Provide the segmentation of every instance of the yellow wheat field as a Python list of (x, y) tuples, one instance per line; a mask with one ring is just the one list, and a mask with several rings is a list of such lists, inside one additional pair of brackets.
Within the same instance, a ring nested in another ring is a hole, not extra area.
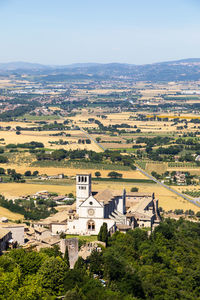
[(18, 220), (23, 219), (23, 215), (15, 213), (12, 212), (5, 208), (1, 207), (0, 208), (0, 218), (5, 217), (9, 219), (10, 220)]
[[(23, 165), (19, 165), (11, 164), (13, 165), (5, 164), (0, 164), (0, 167), (8, 169), (15, 169), (17, 173), (18, 172), (24, 175), (25, 171), (29, 170), (32, 172), (37, 170), (40, 174), (55, 175), (59, 174), (63, 174), (66, 176), (74, 176), (77, 174), (84, 173), (88, 174), (88, 173), (92, 174), (92, 177), (95, 177), (95, 172), (100, 171), (101, 175), (101, 177), (107, 177), (108, 173), (112, 170), (107, 170), (91, 169), (83, 169), (64, 167), (34, 167)], [(138, 171), (119, 171), (123, 176), (123, 178), (136, 179), (147, 179), (147, 177)], [(1, 188), (1, 183), (0, 186)]]
[(150, 173), (154, 171), (160, 174), (162, 174), (167, 171), (167, 163), (147, 163), (146, 166), (145, 171), (146, 169), (147, 173), (152, 174)]
[[(191, 209), (195, 211), (195, 212), (200, 211), (200, 208), (179, 197), (172, 192), (165, 189), (165, 188), (155, 184), (137, 183), (101, 182), (97, 182), (93, 181), (92, 186), (92, 191), (98, 191), (106, 189), (119, 190), (123, 191), (124, 187), (127, 191), (127, 192), (131, 190), (132, 187), (138, 187), (140, 193), (150, 194), (155, 193), (155, 197), (159, 200), (159, 205), (166, 211), (178, 209), (188, 210)], [(75, 180), (74, 183), (64, 186), (43, 184), (29, 184), (23, 183), (25, 184), (17, 183), (2, 183), (0, 186), (0, 193), (9, 198), (17, 197), (25, 195), (30, 195), (35, 193), (39, 191), (46, 190), (50, 192), (55, 192), (61, 195), (71, 193), (69, 192), (75, 193)]]
[[(15, 129), (17, 125), (18, 126), (23, 127), (28, 127), (32, 126), (37, 127), (37, 125), (32, 123), (33, 122), (27, 122), (29, 123), (21, 122), (12, 121), (8, 122), (0, 122), (0, 126), (3, 127), (5, 127), (10, 126), (10, 127)], [(1, 130), (0, 136), (3, 132)]]
[[(178, 196), (172, 192), (157, 184), (135, 183), (121, 183), (121, 188), (126, 188), (127, 191), (130, 191), (131, 187), (138, 187), (140, 193), (150, 194), (155, 193), (155, 197), (159, 200), (159, 206), (163, 208), (166, 211), (178, 209), (188, 210), (191, 209), (195, 211), (195, 212), (200, 211), (200, 208)], [(119, 184), (107, 182), (108, 183), (98, 183), (100, 182), (93, 184), (93, 189), (96, 190), (102, 190), (107, 188), (111, 189), (115, 189), (119, 190), (120, 186)]]
[[(66, 133), (69, 133), (73, 135), (70, 137), (54, 136), (50, 136), (50, 134), (56, 134), (59, 132), (57, 131), (40, 131), (42, 132), (34, 131), (22, 131), (20, 135), (16, 135), (16, 131), (1, 131), (0, 134), (0, 138), (4, 138), (6, 144), (29, 143), (27, 142), (35, 141), (43, 143), (46, 148), (53, 149), (62, 149), (69, 150), (82, 149), (92, 150), (97, 152), (101, 152), (103, 150), (93, 141), (91, 141), (91, 144), (78, 144), (78, 139), (80, 138), (84, 139), (88, 138), (85, 134), (79, 131), (66, 131)], [(66, 145), (59, 145), (49, 143), (51, 142), (59, 142), (60, 138), (64, 141), (68, 141), (70, 143)]]

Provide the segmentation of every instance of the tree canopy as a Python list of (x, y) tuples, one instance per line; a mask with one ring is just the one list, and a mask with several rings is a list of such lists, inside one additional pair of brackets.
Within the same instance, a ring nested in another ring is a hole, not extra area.
[(46, 299), (55, 299), (62, 296), (66, 299), (108, 300), (115, 299), (123, 300), (158, 299), (198, 299), (200, 292), (199, 282), (200, 276), (200, 224), (183, 220), (176, 221), (171, 219), (167, 219), (154, 230), (150, 237), (144, 229), (140, 229), (130, 230), (125, 234), (117, 232), (107, 239), (107, 247), (100, 252), (94, 250), (86, 260), (79, 258), (73, 270), (70, 270), (66, 259), (61, 256), (58, 247), (43, 249), (37, 252), (31, 250), (17, 249), (13, 249), (0, 257), (0, 299), (21, 299), (25, 300)]

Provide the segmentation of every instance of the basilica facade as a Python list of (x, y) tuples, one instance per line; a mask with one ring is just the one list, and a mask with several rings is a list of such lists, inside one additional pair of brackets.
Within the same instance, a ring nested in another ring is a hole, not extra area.
[(122, 223), (126, 223), (126, 197), (125, 190), (120, 192), (116, 192), (107, 190), (97, 193), (92, 192), (91, 183), (91, 174), (77, 174), (76, 177), (76, 213), (73, 212), (69, 213), (68, 223), (68, 227), (67, 234), (89, 234), (98, 235), (101, 225), (106, 221), (109, 230), (115, 230), (115, 226), (117, 221)]
[(97, 235), (103, 223), (107, 223), (108, 230), (111, 232), (118, 230), (125, 232), (130, 229), (134, 229), (136, 227), (144, 227), (152, 229), (159, 224), (160, 218), (158, 208), (158, 200), (156, 200), (154, 195), (149, 195), (130, 192), (127, 194), (125, 189), (119, 190), (106, 190), (96, 193), (92, 191), (91, 174), (78, 174), (76, 177), (76, 211), (69, 211), (67, 223), (67, 233), (70, 234), (93, 235)]
[(47, 218), (34, 223), (34, 228), (42, 227), (44, 228), (48, 228), (53, 235), (63, 232), (67, 234), (80, 235), (97, 235), (103, 223), (107, 223), (108, 230), (113, 233), (117, 230), (124, 232), (137, 227), (144, 228), (151, 230), (160, 223), (160, 217), (158, 207), (158, 201), (155, 197), (154, 193), (151, 195), (143, 193), (136, 193), (128, 192), (124, 189), (118, 190), (108, 190), (108, 189), (98, 192), (92, 191), (92, 185), (91, 174), (76, 174), (76, 208), (73, 204), (68, 210), (65, 210)]

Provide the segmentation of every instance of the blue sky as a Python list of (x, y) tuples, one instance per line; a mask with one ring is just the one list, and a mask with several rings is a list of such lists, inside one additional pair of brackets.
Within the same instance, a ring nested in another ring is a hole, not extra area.
[(72, 0), (0, 0), (0, 62), (19, 61), (39, 62), (45, 64), (67, 64), (81, 62), (99, 62), (103, 63), (116, 62), (140, 64), (194, 57), (200, 57), (200, 0), (194, 0)]

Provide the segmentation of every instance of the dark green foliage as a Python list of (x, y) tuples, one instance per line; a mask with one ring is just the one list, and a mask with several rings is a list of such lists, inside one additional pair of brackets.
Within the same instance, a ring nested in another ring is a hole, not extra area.
[(74, 269), (81, 270), (87, 269), (86, 268), (86, 264), (85, 260), (81, 257), (79, 255), (78, 259), (75, 264)]
[(138, 192), (139, 189), (136, 187), (132, 187), (131, 190), (131, 192)]
[(98, 234), (98, 240), (106, 243), (107, 245), (108, 240), (108, 236), (109, 236), (107, 227), (107, 223), (104, 222), (102, 225)]
[(55, 245), (51, 248), (42, 248), (40, 251), (40, 253), (44, 253), (48, 255), (50, 257), (62, 257), (62, 252), (61, 254), (60, 249), (58, 245)]
[(0, 206), (4, 207), (10, 210), (10, 211), (18, 213), (24, 215), (25, 219), (30, 220), (39, 220), (45, 218), (47, 218), (51, 213), (55, 213), (56, 212), (55, 208), (51, 208), (51, 210), (45, 209), (48, 207), (52, 207), (54, 206), (54, 202), (51, 201), (51, 202), (46, 201), (45, 204), (37, 207), (34, 206), (34, 203), (28, 200), (27, 199), (26, 205), (27, 203), (27, 207), (23, 206), (24, 205), (19, 205), (18, 201), (14, 201), (16, 202), (14, 204), (12, 200), (5, 200), (5, 198), (4, 197), (0, 195)]
[(76, 286), (73, 290), (69, 290), (65, 295), (64, 300), (84, 300), (84, 299), (86, 300), (86, 298), (82, 292), (81, 289), (80, 289), (77, 287)]
[(4, 175), (5, 173), (5, 169), (4, 168), (0, 168), (0, 175)]
[(108, 177), (115, 178), (115, 179), (118, 178), (122, 178), (122, 174), (114, 171), (108, 173)]
[(96, 250), (93, 250), (88, 260), (90, 272), (94, 274), (99, 274), (97, 275), (102, 276), (103, 274), (103, 257), (101, 252), (97, 252)]
[[(41, 104), (39, 102), (35, 101), (23, 101), (23, 104), (28, 104), (27, 106), (23, 105), (12, 110), (9, 110), (0, 114), (0, 120), (4, 120), (2, 121), (8, 120), (12, 120), (12, 119), (22, 115), (29, 112), (33, 110), (37, 107), (41, 106)], [(20, 104), (19, 103), (20, 99), (15, 99), (16, 103)], [(11, 104), (11, 101), (10, 102)]]
[(66, 247), (65, 254), (64, 253), (64, 258), (65, 262), (68, 267), (70, 266), (69, 259), (68, 247)]
[(167, 299), (198, 299), (200, 294), (199, 282), (200, 278), (200, 224), (187, 221), (181, 219), (177, 221), (171, 219), (167, 219), (159, 225), (149, 238), (146, 231), (138, 228), (125, 234), (117, 232), (109, 239), (107, 248), (103, 248), (102, 252), (93, 251), (86, 261), (79, 257), (73, 270), (69, 269), (66, 263), (66, 258), (63, 258), (57, 247), (50, 249), (42, 249), (39, 253), (32, 251), (26, 251), (22, 249), (16, 249), (9, 252), (0, 257), (0, 299), (56, 299), (51, 297), (65, 296), (65, 299), (102, 300), (130, 300), (153, 299), (158, 300)]
[(21, 144), (10, 144), (6, 145), (6, 148), (10, 149), (11, 148), (23, 148), (28, 149), (43, 148), (44, 146), (44, 144), (40, 142), (31, 141), (33, 142), (29, 142)]
[(96, 173), (95, 171), (95, 175), (97, 178), (102, 176), (101, 175), (101, 174), (98, 170)]
[(0, 155), (0, 163), (7, 163), (8, 162), (8, 158), (4, 156)]
[(29, 274), (33, 274), (37, 272), (41, 266), (42, 264), (42, 257), (36, 252), (26, 252), (25, 250), (21, 249), (15, 249), (10, 252), (9, 256), (19, 265), (22, 272), (23, 276), (25, 276)]
[[(76, 161), (80, 162), (80, 161), (88, 163), (88, 162), (95, 163), (103, 163), (105, 164), (109, 162), (110, 165), (110, 163), (119, 165), (124, 166), (128, 166), (132, 169), (135, 170), (136, 168), (133, 163), (134, 163), (134, 159), (131, 157), (126, 157), (121, 154), (120, 151), (114, 151), (106, 150), (105, 152), (97, 153), (95, 151), (81, 150), (71, 150), (67, 151), (63, 149), (55, 150), (51, 153), (46, 153), (43, 149), (33, 150), (32, 148), (31, 153), (35, 153), (38, 161), (49, 160), (54, 161), (58, 161), (66, 159), (69, 161)], [(83, 143), (81, 142), (85, 140), (79, 139), (78, 143)], [(13, 146), (12, 143), (11, 146)]]
[(24, 175), (25, 176), (31, 176), (31, 170), (30, 172), (29, 170), (25, 172)]
[(47, 259), (46, 259), (44, 263), (42, 265), (39, 271), (39, 276), (41, 276), (42, 287), (47, 290), (49, 294), (56, 295), (60, 295), (63, 293), (64, 289), (64, 283), (65, 273), (67, 272), (68, 268), (66, 263), (61, 258), (57, 258), (51, 257)]
[(39, 173), (37, 170), (32, 172), (34, 173), (31, 175), (36, 176), (39, 174)]

